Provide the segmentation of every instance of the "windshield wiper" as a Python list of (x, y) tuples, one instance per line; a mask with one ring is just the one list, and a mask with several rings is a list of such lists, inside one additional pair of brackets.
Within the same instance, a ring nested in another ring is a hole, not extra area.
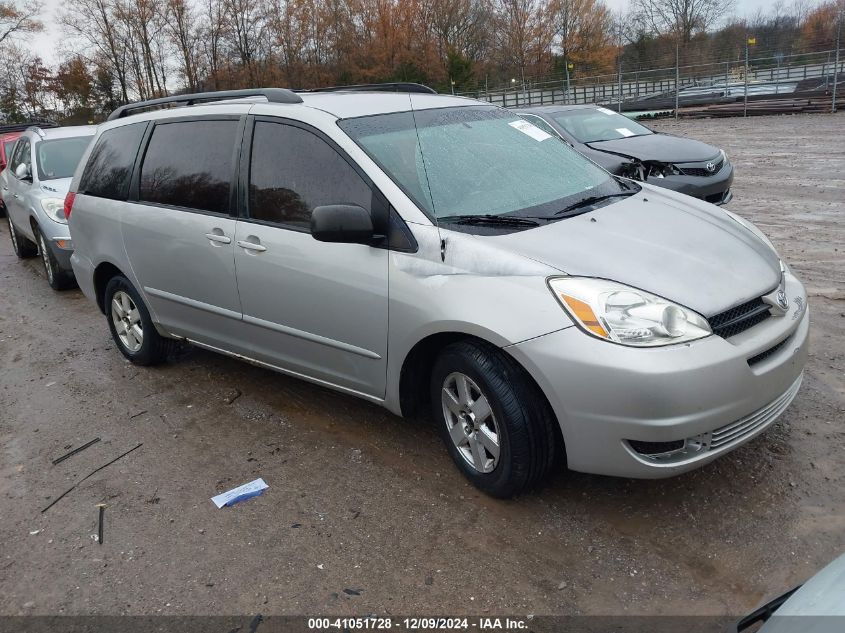
[(617, 197), (627, 197), (632, 195), (636, 192), (620, 192), (599, 196), (590, 196), (572, 204), (559, 211), (554, 214), (556, 216), (564, 216), (580, 208), (591, 206), (605, 200)]
[(522, 226), (527, 227), (540, 226), (536, 220), (515, 216), (487, 214), (481, 215), (457, 215), (438, 218), (439, 222), (455, 224), (480, 225)]

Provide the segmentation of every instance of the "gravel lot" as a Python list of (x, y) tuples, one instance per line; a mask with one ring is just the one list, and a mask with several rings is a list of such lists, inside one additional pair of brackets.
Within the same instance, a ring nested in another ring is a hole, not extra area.
[[(748, 445), (696, 472), (665, 481), (639, 481), (561, 473), (542, 491), (507, 503), (487, 498), (468, 485), (452, 465), (434, 430), (393, 416), (375, 406), (196, 348), (159, 369), (137, 368), (125, 362), (112, 343), (104, 318), (77, 290), (59, 294), (48, 288), (37, 259), (20, 262), (13, 255), (4, 219), (0, 239), (0, 614), (525, 614), (740, 614), (801, 581), (845, 549), (845, 165), (845, 115), (795, 116), (657, 123), (660, 130), (699, 138), (724, 148), (736, 166), (735, 199), (729, 207), (760, 225), (809, 288), (813, 339), (805, 381), (797, 400), (774, 428)], [(271, 486), (263, 495), (228, 509), (216, 510), (209, 496), (261, 476)], [(144, 446), (91, 477), (44, 514), (41, 509), (82, 477), (140, 442)], [(50, 460), (96, 437), (103, 441), (56, 466)], [(97, 507), (107, 502), (104, 545), (96, 544)]]

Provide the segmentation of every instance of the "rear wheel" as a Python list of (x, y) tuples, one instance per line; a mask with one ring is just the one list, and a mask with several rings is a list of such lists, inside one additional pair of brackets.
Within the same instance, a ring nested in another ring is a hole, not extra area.
[(38, 252), (37, 246), (25, 237), (18, 234), (10, 217), (6, 216), (9, 224), (10, 236), (14, 251), (18, 258), (22, 259), (34, 257)]
[(48, 282), (53, 289), (59, 291), (68, 289), (75, 286), (75, 279), (72, 273), (61, 268), (54, 254), (48, 245), (41, 231), (35, 227), (35, 235), (37, 239), (38, 248), (44, 265)]
[(431, 379), (431, 397), (433, 413), (442, 438), (459, 469), (477, 487), (491, 496), (508, 498), (542, 481), (555, 463), (555, 456), (560, 450), (554, 427), (555, 419), (543, 395), (521, 367), (514, 360), (493, 346), (480, 341), (463, 341), (446, 347), (435, 363)]
[(156, 330), (152, 322), (148, 311), (137, 291), (125, 277), (118, 275), (109, 280), (105, 292), (105, 303), (108, 322), (114, 340), (122, 354), (135, 364), (149, 366), (163, 363), (174, 348), (175, 342), (160, 335)]

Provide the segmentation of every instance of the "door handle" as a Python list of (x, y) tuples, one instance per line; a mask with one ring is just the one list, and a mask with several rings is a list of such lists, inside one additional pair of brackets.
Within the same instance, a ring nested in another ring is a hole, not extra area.
[(237, 241), (237, 245), (245, 249), (257, 252), (263, 252), (267, 250), (266, 247), (258, 243), (242, 240)]
[(204, 236), (211, 241), (222, 244), (230, 244), (232, 240), (230, 237), (221, 234), (213, 233), (209, 233)]

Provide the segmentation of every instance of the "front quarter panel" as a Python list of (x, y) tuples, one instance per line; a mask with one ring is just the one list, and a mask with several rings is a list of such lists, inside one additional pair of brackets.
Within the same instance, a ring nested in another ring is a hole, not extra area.
[[(420, 247), (416, 253), (391, 253), (389, 273), (390, 277), (388, 382), (386, 407), (399, 414), (399, 382), (403, 362), (413, 347), (428, 336), (443, 333), (459, 333), (480, 338), (502, 347), (572, 326), (572, 322), (554, 298), (547, 285), (547, 277), (561, 273), (555, 269), (491, 245), (483, 238), (418, 224), (409, 224)], [(441, 236), (445, 243), (445, 258), (441, 258)]]

